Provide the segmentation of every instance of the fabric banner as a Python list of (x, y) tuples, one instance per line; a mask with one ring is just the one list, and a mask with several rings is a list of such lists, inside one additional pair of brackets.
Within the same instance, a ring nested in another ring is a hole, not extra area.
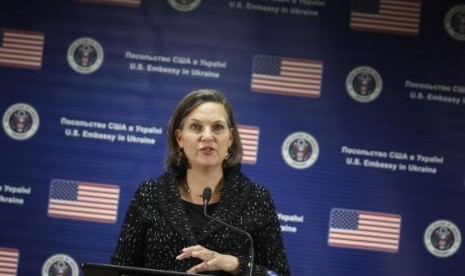
[(190, 91), (201, 88), (215, 88), (224, 92), (233, 105), (244, 150), (242, 169), (254, 181), (269, 188), (276, 206), (292, 275), (462, 275), (464, 270), (462, 236), (465, 225), (465, 193), (465, 4), (454, 0), (434, 1), (410, 0), (356, 0), (338, 1), (316, 0), (63, 0), (7, 0), (0, 3), (0, 113), (2, 120), (0, 141), (0, 275), (83, 275), (79, 267), (82, 262), (108, 263), (117, 241), (124, 215), (139, 183), (162, 174), (167, 145), (166, 133), (170, 116), (179, 100)]

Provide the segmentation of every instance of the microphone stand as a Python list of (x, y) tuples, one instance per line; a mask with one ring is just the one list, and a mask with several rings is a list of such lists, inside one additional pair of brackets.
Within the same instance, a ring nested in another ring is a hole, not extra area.
[(249, 269), (249, 275), (252, 276), (253, 274), (254, 251), (253, 240), (252, 236), (247, 232), (243, 230), (231, 225), (224, 222), (207, 214), (207, 207), (208, 203), (210, 200), (212, 195), (212, 191), (211, 188), (207, 187), (203, 190), (203, 199), (204, 215), (208, 218), (217, 222), (246, 236), (249, 240), (250, 244), (250, 248), (249, 253), (250, 253), (249, 260), (250, 258)]

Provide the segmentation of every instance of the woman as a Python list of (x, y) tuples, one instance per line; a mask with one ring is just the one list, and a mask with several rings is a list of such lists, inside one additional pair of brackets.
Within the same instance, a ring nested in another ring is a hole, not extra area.
[(253, 183), (239, 170), (242, 157), (242, 147), (231, 105), (220, 91), (203, 89), (191, 92), (177, 106), (170, 120), (168, 132), (168, 155), (165, 163), (167, 171), (156, 179), (141, 183), (128, 209), (111, 263), (118, 265), (152, 268), (156, 269), (220, 275), (245, 275), (249, 273), (249, 241), (246, 236), (207, 218), (203, 212), (202, 191), (209, 186), (213, 192), (207, 208), (208, 214), (247, 232), (253, 237), (255, 251), (253, 266), (253, 273), (266, 275), (267, 271), (273, 271), (281, 276), (290, 274), (275, 208), (270, 194), (265, 187)]

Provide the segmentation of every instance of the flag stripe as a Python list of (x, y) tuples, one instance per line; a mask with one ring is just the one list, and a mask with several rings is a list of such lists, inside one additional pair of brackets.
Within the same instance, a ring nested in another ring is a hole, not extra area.
[(96, 208), (96, 211), (106, 211), (110, 210), (111, 211), (115, 211), (117, 210), (116, 206), (114, 206), (107, 204), (85, 203), (87, 202), (72, 202), (64, 200), (60, 200), (52, 199), (50, 201), (54, 203), (53, 207), (58, 205), (62, 207), (63, 208), (69, 208), (73, 207), (78, 208)]
[(28, 44), (19, 44), (7, 43), (3, 43), (3, 49), (11, 49), (15, 50), (16, 49), (21, 49), (34, 50), (27, 53), (30, 55), (41, 55), (41, 52), (43, 47), (39, 46), (32, 45)]
[(368, 16), (365, 18), (360, 18), (356, 20), (352, 21), (354, 26), (358, 24), (358, 25), (362, 27), (365, 23), (370, 24), (370, 28), (374, 26), (371, 24), (378, 24), (375, 26), (379, 27), (394, 28), (404, 29), (407, 30), (413, 28), (418, 28), (419, 25), (418, 22), (405, 21), (394, 21), (392, 20), (396, 18), (394, 17), (381, 17), (386, 19), (386, 23), (380, 24), (379, 17), (381, 16), (377, 16), (377, 18), (372, 18)]
[(363, 249), (377, 251), (397, 252), (398, 250), (398, 246), (380, 246), (379, 244), (375, 243), (354, 242), (347, 241), (333, 240), (335, 241), (329, 243), (331, 246), (342, 247), (358, 249)]
[(55, 217), (84, 220), (89, 220), (103, 222), (115, 222), (117, 217), (117, 213), (120, 191), (120, 186), (64, 180), (53, 179), (51, 185), (48, 213), (50, 217)]
[(10, 45), (20, 44), (20, 45), (26, 41), (28, 45), (32, 46), (32, 47), (36, 46), (36, 49), (40, 49), (43, 45), (43, 37), (28, 35), (19, 35), (16, 33), (10, 33), (9, 31), (5, 33), (3, 42)]
[[(286, 95), (305, 96), (319, 96), (319, 92), (315, 91), (310, 91), (302, 89), (291, 88), (287, 87), (279, 87), (267, 85), (254, 85), (253, 88), (254, 88), (256, 92), (272, 92), (278, 94)], [(281, 88), (286, 88), (286, 91), (282, 91), (284, 90)]]
[(16, 48), (18, 49), (4, 48), (0, 48), (0, 53), (17, 54), (27, 55), (35, 57), (40, 57), (40, 54), (36, 53), (37, 52), (26, 50), (28, 49), (22, 49)]
[(284, 76), (278, 77), (265, 75), (261, 74), (255, 74), (258, 80), (269, 81), (274, 81), (277, 83), (283, 83), (287, 84), (287, 83), (308, 84), (321, 84), (321, 79), (313, 78), (314, 79), (308, 78), (305, 79), (292, 77)]
[(398, 236), (398, 234), (388, 233), (377, 232), (367, 231), (362, 230), (356, 231), (341, 229), (333, 229), (332, 228), (331, 233), (338, 234), (344, 234), (349, 233), (353, 236), (372, 236), (376, 237), (387, 238), (396, 239)]
[(303, 90), (307, 90), (307, 88), (318, 89), (320, 89), (320, 82), (318, 81), (307, 81), (303, 83), (299, 81), (295, 81), (284, 79), (286, 80), (279, 80), (276, 78), (265, 76), (256, 75), (255, 85), (257, 86), (264, 85), (262, 86), (272, 85), (278, 87), (287, 87), (302, 88)]
[(259, 146), (251, 145), (243, 145), (243, 150), (248, 151), (257, 151), (258, 147)]
[(87, 216), (92, 217), (96, 217), (100, 216), (108, 218), (112, 218), (116, 215), (116, 211), (112, 211), (100, 210), (95, 211), (91, 208), (74, 207), (72, 206), (67, 205), (65, 206), (61, 206), (58, 208), (50, 208), (49, 210), (49, 214), (78, 214), (78, 216), (86, 217)]
[(399, 248), (400, 227), (401, 219), (400, 215), (361, 211), (335, 208), (331, 210), (330, 221), (330, 226), (328, 236), (328, 245), (333, 246), (383, 251), (393, 252), (397, 252)]
[(352, 236), (349, 238), (346, 233), (344, 233), (338, 234), (333, 232), (330, 235), (333, 242), (337, 239), (343, 240), (354, 241), (361, 241), (374, 242), (378, 242), (384, 244), (397, 244), (396, 240), (395, 239), (385, 238), (375, 237), (356, 235)]
[(16, 276), (17, 274), (18, 263), (19, 257), (19, 250), (15, 249), (7, 248), (1, 248), (0, 246), (0, 275), (11, 276)]
[(5, 59), (10, 59), (15, 60), (13, 59), (28, 61), (30, 61), (41, 64), (40, 63), (41, 61), (41, 57), (39, 56), (32, 56), (18, 55), (6, 53), (2, 53), (2, 51), (0, 51), (0, 59), (4, 58)]
[(42, 59), (44, 43), (44, 33), (9, 29), (2, 29), (0, 32), (2, 39), (0, 43), (0, 66), (15, 67), (31, 69), (40, 69), (42, 65)]
[(93, 191), (87, 190), (81, 186), (79, 191), (79, 195), (83, 197), (87, 197), (91, 199), (94, 198), (113, 199), (118, 199), (119, 195), (119, 193), (113, 193), (113, 194), (109, 192), (108, 193), (103, 191)]
[(391, 221), (400, 222), (401, 219), (399, 215), (393, 214), (380, 213), (374, 212), (364, 211), (360, 211), (360, 215), (368, 219), (375, 219), (387, 221)]
[(316, 60), (288, 58), (262, 55), (255, 55), (254, 60), (251, 87), (252, 91), (298, 96), (313, 97), (318, 97), (320, 94), (322, 77), (323, 63)]
[(392, 230), (397, 230), (398, 228), (398, 224), (394, 223), (387, 223), (372, 221), (363, 221), (365, 222), (361, 222), (360, 225), (365, 227), (366, 226), (379, 226), (384, 228), (385, 229), (392, 228)]
[[(355, 0), (353, 2), (350, 24), (350, 28), (358, 30), (392, 33), (404, 35), (418, 35), (420, 22), (421, 3), (416, 1), (397, 0), (399, 1), (384, 0), (376, 1), (360, 3)], [(376, 7), (373, 5), (379, 5)]]
[(23, 61), (15, 59), (0, 58), (0, 66), (14, 67), (23, 68), (34, 69), (38, 69), (41, 67), (41, 63), (25, 61)]
[(54, 212), (49, 214), (50, 217), (58, 218), (71, 219), (77, 220), (92, 221), (110, 223), (114, 223), (115, 221), (114, 217), (112, 216), (107, 216), (89, 215), (91, 214), (85, 215), (74, 212)]
[(257, 161), (258, 150), (259, 132), (259, 128), (254, 126), (238, 125), (238, 130), (242, 145), (243, 149), (243, 154), (242, 163), (251, 164), (255, 164)]

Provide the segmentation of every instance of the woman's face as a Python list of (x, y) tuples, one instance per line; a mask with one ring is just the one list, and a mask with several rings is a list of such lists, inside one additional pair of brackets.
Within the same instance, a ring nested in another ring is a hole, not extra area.
[(211, 102), (200, 104), (200, 105), (193, 110), (184, 119), (184, 123), (182, 128), (175, 131), (176, 139), (179, 146), (183, 149), (186, 156), (192, 169), (218, 168), (222, 168), (222, 164), (229, 147), (232, 145), (232, 134), (227, 122), (228, 122), (227, 114), (223, 105), (219, 103)]

